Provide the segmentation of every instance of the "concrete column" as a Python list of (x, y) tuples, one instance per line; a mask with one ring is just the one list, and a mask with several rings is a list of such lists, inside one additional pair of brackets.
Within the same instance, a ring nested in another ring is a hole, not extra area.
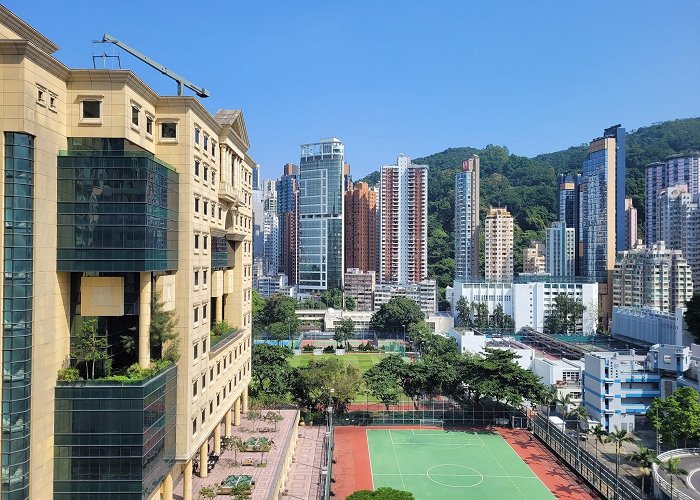
[(224, 421), (225, 425), (225, 436), (227, 437), (231, 437), (231, 426), (232, 422), (231, 413), (231, 409), (230, 409), (226, 412)]
[(192, 500), (192, 461), (191, 459), (186, 462), (183, 472), (183, 500)]
[(244, 414), (248, 412), (248, 387), (247, 384), (243, 391), (241, 397), (241, 402), (242, 406), (241, 410)]
[(215, 321), (220, 323), (223, 319), (223, 312), (222, 307), (223, 295), (220, 296), (215, 298)]
[(206, 478), (208, 475), (208, 470), (207, 466), (208, 458), (208, 439), (200, 446), (199, 453), (199, 478)]
[(140, 275), (139, 315), (138, 350), (138, 362), (140, 367), (145, 368), (150, 365), (150, 335), (151, 313), (151, 272), (141, 272)]
[(162, 485), (162, 491), (161, 500), (173, 500), (173, 480), (171, 474), (167, 474), (164, 479)]
[(240, 412), (241, 406), (241, 399), (239, 396), (234, 403), (234, 418), (233, 425), (236, 426), (240, 426), (241, 410)]
[(218, 422), (214, 429), (214, 453), (219, 454), (221, 453), (221, 422)]

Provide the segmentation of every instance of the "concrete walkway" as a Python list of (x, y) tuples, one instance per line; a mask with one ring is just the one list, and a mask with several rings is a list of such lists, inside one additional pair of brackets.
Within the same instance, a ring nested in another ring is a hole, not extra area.
[(315, 500), (320, 498), (319, 493), (321, 488), (320, 479), (321, 462), (323, 453), (323, 441), (325, 426), (298, 427), (300, 436), (295, 455), (295, 459), (288, 478), (286, 491), (282, 498), (288, 500)]

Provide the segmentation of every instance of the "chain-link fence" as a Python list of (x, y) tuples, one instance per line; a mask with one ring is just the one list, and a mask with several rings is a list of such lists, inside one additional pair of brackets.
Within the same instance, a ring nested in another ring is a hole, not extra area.
[[(540, 439), (557, 455), (562, 459), (606, 499), (623, 500), (642, 500), (646, 498), (640, 489), (606, 466), (603, 462), (581, 447), (581, 441), (578, 432), (572, 436), (568, 435), (556, 425), (552, 424), (546, 416), (539, 414), (532, 419), (533, 432)], [(621, 455), (620, 460), (625, 459)]]

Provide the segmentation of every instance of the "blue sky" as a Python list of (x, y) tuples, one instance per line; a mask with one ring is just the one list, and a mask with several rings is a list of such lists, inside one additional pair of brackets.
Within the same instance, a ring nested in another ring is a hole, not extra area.
[[(262, 166), (264, 178), (278, 176), (285, 161), (299, 162), (299, 145), (331, 135), (343, 139), (355, 179), (394, 160), (399, 152), (417, 157), (459, 146), (507, 145), (512, 152), (529, 156), (587, 142), (607, 126), (621, 122), (628, 130), (663, 120), (700, 115), (700, 32), (697, 28), (700, 6), (698, 0), (648, 1), (420, 1), (261, 1), (163, 2), (156, 0), (133, 2), (6, 0), (3, 4), (62, 47), (56, 56), (69, 67), (91, 67), (93, 53), (116, 51), (113, 46), (91, 44), (106, 31), (213, 93), (204, 103), (213, 112), (222, 107), (243, 109), (252, 146), (251, 154)], [(122, 52), (122, 67), (131, 68), (160, 94), (175, 94), (175, 83)]]

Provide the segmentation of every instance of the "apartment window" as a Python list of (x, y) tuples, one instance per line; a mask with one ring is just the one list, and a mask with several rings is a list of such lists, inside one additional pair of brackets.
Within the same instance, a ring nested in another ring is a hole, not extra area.
[(199, 307), (195, 307), (194, 310), (194, 321), (196, 324), (199, 320)]
[(218, 219), (221, 220), (222, 218), (222, 210), (219, 206), (218, 213)]
[(206, 234), (203, 239), (203, 249), (207, 250), (208, 237)]
[(197, 391), (198, 385), (196, 380), (195, 380), (192, 385), (193, 396), (195, 396), (197, 395)]
[(218, 408), (220, 405), (220, 394), (221, 393), (217, 394), (216, 399), (216, 404)]
[(219, 362), (217, 362), (217, 377), (220, 373), (221, 367), (221, 363)]
[(205, 339), (202, 341), (203, 351), (205, 354), (207, 351), (207, 339)]
[(199, 271), (194, 271), (194, 285), (195, 287), (199, 285)]
[(153, 118), (149, 116), (146, 116), (146, 132), (148, 135), (152, 135), (153, 133)]
[(198, 213), (199, 211), (199, 201), (200, 201), (198, 197), (195, 197), (194, 202), (194, 209), (195, 213)]
[(173, 122), (161, 122), (161, 139), (177, 139), (177, 124)]
[(46, 90), (42, 87), (38, 87), (37, 90), (37, 101), (38, 103), (43, 105), (45, 104), (45, 100)]
[(232, 382), (230, 381), (229, 380), (228, 387), (229, 393), (232, 389)]
[(199, 144), (200, 136), (200, 129), (196, 127), (195, 126), (194, 133), (194, 142), (197, 144)]
[(195, 234), (194, 237), (194, 247), (196, 250), (199, 249), (199, 234)]
[(203, 374), (201, 378), (201, 384), (203, 390), (206, 386), (206, 374)]
[(207, 285), (207, 276), (208, 272), (207, 270), (203, 270), (203, 284)]
[(193, 435), (196, 434), (197, 430), (197, 422), (196, 418), (192, 420), (192, 433)]
[(204, 321), (207, 317), (207, 306), (205, 303), (202, 307), (202, 318)]
[(199, 175), (200, 166), (200, 162), (199, 160), (195, 160), (194, 169), (194, 173), (195, 177), (198, 177)]
[(223, 365), (225, 371), (227, 364), (227, 359), (225, 356), (223, 359)]
[(81, 102), (82, 110), (82, 118), (86, 120), (99, 120), (101, 117), (101, 100), (84, 100)]
[(212, 141), (212, 145), (211, 152), (212, 156), (216, 157), (216, 141)]
[(195, 360), (198, 358), (198, 343), (195, 343), (193, 346), (193, 356)]
[(138, 126), (139, 124), (139, 117), (140, 109), (136, 106), (132, 106), (131, 119), (132, 125)]
[(208, 142), (209, 138), (208, 135), (205, 134), (204, 137), (204, 141), (203, 146), (205, 150), (205, 152), (208, 148)]
[(210, 415), (213, 414), (213, 401), (210, 401), (209, 407), (209, 411)]
[(203, 178), (205, 182), (207, 181), (208, 173), (208, 167), (206, 166), (204, 166), (203, 173)]
[[(203, 213), (205, 216), (208, 215), (208, 202), (206, 201), (204, 201), (203, 208)], [(206, 249), (206, 246), (205, 247)]]
[(211, 176), (211, 181), (212, 185), (215, 185), (216, 183), (216, 171), (212, 169)]
[(215, 207), (214, 203), (212, 203), (211, 208), (211, 217), (214, 218), (215, 216)]
[(204, 424), (206, 417), (206, 411), (207, 410), (203, 409), (201, 411), (201, 419)]

